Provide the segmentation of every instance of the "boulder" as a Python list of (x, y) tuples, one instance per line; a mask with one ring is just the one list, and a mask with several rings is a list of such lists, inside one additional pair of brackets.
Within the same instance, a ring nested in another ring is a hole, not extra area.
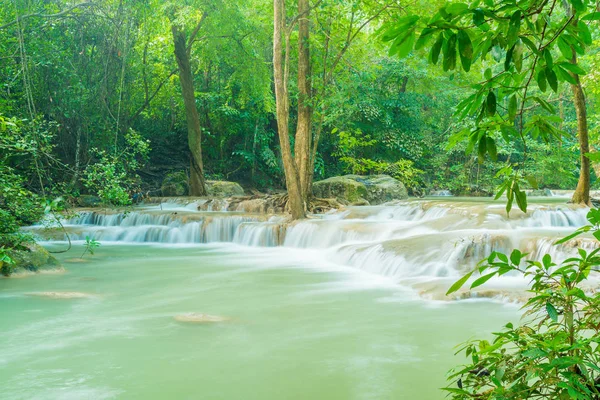
[[(162, 196), (166, 197), (189, 196), (189, 186), (187, 174), (183, 171), (179, 171), (177, 172), (172, 172), (166, 175), (162, 183), (161, 188)], [(205, 182), (208, 196), (221, 198), (244, 195), (244, 190), (238, 183), (227, 181), (208, 180)]]
[(189, 194), (189, 190), (188, 177), (184, 171), (178, 171), (176, 172), (172, 172), (167, 174), (163, 180), (161, 188), (162, 195), (167, 197), (174, 196), (185, 196)]
[(24, 250), (8, 250), (7, 253), (10, 258), (14, 261), (14, 264), (8, 268), (8, 265), (0, 265), (0, 270), (3, 275), (9, 275), (12, 273), (24, 271), (39, 272), (40, 270), (61, 268), (59, 261), (40, 245), (34, 244), (28, 244)]
[(353, 205), (380, 204), (394, 200), (400, 200), (408, 198), (407, 190), (402, 182), (387, 175), (373, 175), (367, 176), (351, 175), (333, 177), (313, 183), (313, 194), (318, 198), (337, 198), (340, 202)]
[(218, 197), (222, 198), (227, 197), (244, 195), (244, 190), (239, 184), (235, 182), (225, 181), (206, 181), (206, 187), (208, 195), (212, 197)]

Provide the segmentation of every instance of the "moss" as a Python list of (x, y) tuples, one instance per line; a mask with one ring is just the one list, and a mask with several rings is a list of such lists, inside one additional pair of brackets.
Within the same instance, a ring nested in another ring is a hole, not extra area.
[(34, 244), (28, 244), (24, 250), (11, 250), (7, 251), (8, 255), (14, 262), (9, 271), (5, 263), (2, 267), (2, 271), (3, 275), (9, 275), (20, 270), (24, 270), (28, 271), (37, 272), (44, 269), (54, 269), (60, 267), (59, 261), (40, 245)]
[(355, 205), (380, 204), (389, 201), (401, 199), (406, 199), (408, 196), (405, 186), (398, 180), (386, 175), (361, 176), (359, 175), (346, 175), (333, 177), (317, 182), (313, 183), (313, 192), (316, 197), (321, 198), (335, 198), (342, 202)]
[(244, 191), (242, 187), (238, 183), (234, 182), (226, 181), (206, 181), (207, 191), (209, 196), (216, 197), (224, 197), (239, 196), (244, 195)]

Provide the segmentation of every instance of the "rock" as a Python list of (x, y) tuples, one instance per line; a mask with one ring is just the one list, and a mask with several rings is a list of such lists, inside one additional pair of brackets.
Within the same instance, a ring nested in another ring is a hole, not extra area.
[(7, 253), (14, 262), (10, 271), (6, 270), (6, 265), (0, 265), (0, 269), (4, 275), (9, 275), (12, 273), (25, 271), (38, 272), (41, 270), (62, 268), (58, 260), (45, 249), (41, 246), (36, 244), (28, 244), (25, 250), (8, 250)]
[(335, 198), (348, 204), (361, 205), (370, 204), (374, 205), (383, 203), (394, 200), (399, 200), (408, 198), (408, 193), (403, 183), (398, 180), (387, 175), (373, 175), (369, 176), (351, 175), (333, 177), (313, 183), (313, 192), (316, 197), (321, 198)]
[(206, 181), (206, 186), (208, 195), (212, 197), (217, 197), (224, 198), (222, 197), (240, 196), (244, 195), (244, 191), (242, 187), (236, 182), (224, 181)]
[(191, 312), (193, 313), (188, 313), (176, 315), (174, 319), (179, 322), (202, 323), (212, 323), (225, 322), (230, 320), (229, 318), (225, 317), (206, 314), (201, 313), (197, 313)]
[(80, 195), (77, 199), (77, 204), (81, 207), (91, 208), (92, 207), (97, 207), (101, 205), (101, 200), (98, 196), (90, 195)]
[(188, 195), (189, 191), (188, 177), (184, 171), (179, 171), (173, 172), (167, 174), (163, 180), (161, 187), (161, 191), (163, 196), (184, 196)]
[(69, 292), (51, 291), (46, 292), (34, 292), (26, 293), (28, 296), (43, 297), (55, 299), (77, 299), (94, 297), (93, 295), (85, 293), (79, 292)]

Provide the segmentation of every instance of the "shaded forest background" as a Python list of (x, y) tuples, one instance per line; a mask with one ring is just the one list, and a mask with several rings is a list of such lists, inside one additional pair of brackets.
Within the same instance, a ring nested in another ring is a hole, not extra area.
[[(174, 47), (173, 26), (188, 38), (195, 99), (202, 135), (203, 168), (207, 179), (239, 181), (244, 187), (265, 191), (285, 188), (276, 121), (273, 79), (273, 6), (270, 2), (229, 0), (139, 1), (101, 0), (77, 3), (64, 1), (4, 1), (0, 11), (0, 112), (2, 135), (2, 181), (21, 180), (27, 189), (40, 194), (72, 195), (101, 192), (118, 200), (138, 189), (159, 195), (161, 182), (167, 173), (190, 170), (186, 117)], [(498, 161), (478, 160), (477, 154), (465, 152), (465, 142), (448, 148), (451, 135), (473, 124), (473, 120), (452, 118), (456, 106), (481, 74), (479, 67), (467, 72), (443, 72), (417, 53), (401, 60), (387, 56), (389, 45), (381, 42), (379, 27), (407, 13), (425, 13), (439, 1), (410, 3), (399, 1), (316, 1), (311, 7), (311, 65), (313, 128), (323, 130), (315, 161), (314, 180), (347, 173), (389, 173), (402, 180), (417, 196), (435, 190), (449, 190), (456, 194), (491, 194), (498, 181), (494, 175), (505, 160), (524, 161), (520, 142), (498, 143)], [(579, 175), (576, 117), (567, 87), (549, 100), (559, 109), (562, 129), (569, 134), (548, 144), (541, 139), (530, 141), (525, 167), (542, 188), (574, 189)], [(587, 96), (592, 146), (597, 143), (597, 72), (582, 77)], [(290, 77), (291, 125), (297, 117), (298, 90), (293, 73)], [(579, 61), (592, 72), (599, 61), (593, 51)], [(297, 31), (290, 31), (291, 64), (297, 57)], [(295, 3), (289, 7), (289, 20), (293, 22)]]

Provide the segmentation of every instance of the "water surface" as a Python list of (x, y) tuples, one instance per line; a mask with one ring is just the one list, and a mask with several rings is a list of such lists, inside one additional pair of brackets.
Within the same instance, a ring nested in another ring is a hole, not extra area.
[[(241, 247), (229, 244), (186, 247), (153, 245), (103, 245), (94, 256), (87, 256), (84, 263), (64, 262), (69, 272), (59, 275), (39, 275), (21, 279), (0, 279), (0, 330), (3, 336), (0, 357), (1, 398), (11, 399), (307, 399), (442, 399), (445, 395), (437, 389), (445, 384), (445, 372), (463, 359), (453, 356), (453, 346), (469, 338), (486, 336), (509, 320), (518, 320), (518, 307), (489, 301), (427, 302), (391, 279), (324, 262), (322, 255), (309, 249)], [(188, 311), (231, 317), (231, 322), (205, 325), (180, 323), (172, 317)], [(26, 295), (38, 291), (73, 291), (91, 293), (96, 297), (81, 299), (49, 299)], [(79, 255), (72, 252), (61, 257), (64, 261)]]

